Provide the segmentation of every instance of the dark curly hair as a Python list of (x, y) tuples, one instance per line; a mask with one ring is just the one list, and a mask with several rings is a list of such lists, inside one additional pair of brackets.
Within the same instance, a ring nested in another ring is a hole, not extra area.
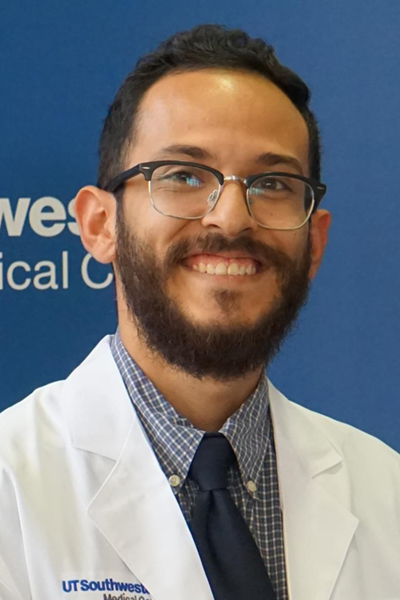
[(309, 107), (310, 91), (302, 79), (289, 69), (278, 62), (272, 47), (260, 39), (252, 38), (244, 32), (237, 29), (231, 30), (219, 25), (201, 25), (190, 30), (175, 34), (159, 45), (154, 52), (148, 54), (139, 59), (134, 70), (129, 74), (119, 89), (106, 117), (100, 139), (98, 185), (102, 189), (108, 181), (124, 169), (126, 153), (134, 136), (135, 119), (141, 100), (148, 89), (158, 80), (166, 74), (181, 71), (193, 71), (209, 68), (228, 68), (260, 74), (272, 82), (286, 94), (304, 118), (309, 131), (309, 154), (310, 176), (319, 181), (320, 175), (320, 140), (317, 122)]

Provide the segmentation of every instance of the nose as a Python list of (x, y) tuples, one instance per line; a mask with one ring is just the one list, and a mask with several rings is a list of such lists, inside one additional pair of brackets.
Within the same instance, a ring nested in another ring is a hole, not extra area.
[(207, 228), (217, 230), (229, 237), (234, 237), (245, 231), (249, 232), (258, 228), (258, 226), (248, 210), (246, 199), (246, 191), (245, 187), (240, 179), (232, 176), (226, 178), (219, 198), (213, 210), (202, 219), (202, 225)]

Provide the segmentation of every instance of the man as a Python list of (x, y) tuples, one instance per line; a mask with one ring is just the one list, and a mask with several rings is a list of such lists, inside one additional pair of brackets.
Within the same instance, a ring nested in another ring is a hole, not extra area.
[(374, 438), (288, 402), (266, 379), (265, 368), (305, 301), (309, 283), (320, 264), (327, 236), (330, 214), (318, 206), (326, 187), (319, 182), (319, 139), (306, 85), (275, 59), (273, 49), (239, 31), (227, 31), (217, 26), (202, 26), (173, 37), (140, 61), (121, 87), (108, 114), (101, 137), (99, 184), (83, 188), (76, 197), (76, 212), (84, 245), (98, 261), (114, 265), (119, 329), (115, 336), (105, 338), (66, 381), (51, 384), (4, 413), (0, 421), (1, 457), (0, 526), (0, 600), (54, 600), (58, 598), (188, 600), (255, 598), (286, 600), (393, 600), (400, 597), (400, 510), (395, 503), (400, 494), (400, 457)]

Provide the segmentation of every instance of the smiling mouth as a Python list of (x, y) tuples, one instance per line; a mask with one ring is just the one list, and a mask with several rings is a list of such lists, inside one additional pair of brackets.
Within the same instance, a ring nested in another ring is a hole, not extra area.
[(248, 276), (254, 276), (262, 270), (261, 262), (247, 257), (235, 257), (229, 258), (216, 255), (196, 255), (190, 257), (184, 261), (185, 266), (191, 270), (201, 274), (239, 277)]

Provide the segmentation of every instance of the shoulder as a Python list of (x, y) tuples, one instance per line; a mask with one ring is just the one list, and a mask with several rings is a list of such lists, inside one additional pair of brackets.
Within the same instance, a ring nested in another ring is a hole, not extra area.
[(97, 380), (95, 371), (101, 372), (104, 364), (112, 362), (109, 342), (109, 338), (104, 338), (86, 358), (65, 380), (57, 381), (36, 389), (29, 396), (3, 411), (0, 415), (0, 464), (13, 464), (22, 461), (40, 451), (45, 453), (53, 447), (63, 445), (66, 437), (66, 423), (68, 419), (69, 405), (78, 388), (83, 388), (88, 397), (88, 390), (95, 388)]
[(54, 430), (56, 424), (60, 419), (60, 399), (65, 382), (63, 381), (58, 381), (37, 389), (27, 397), (4, 411), (0, 415), (0, 438), (2, 442), (0, 445), (0, 457), (4, 457), (8, 454), (20, 450), (21, 446), (25, 445), (35, 438), (40, 430), (40, 438), (45, 439), (45, 433)]
[(314, 450), (323, 444), (328, 444), (339, 455), (350, 470), (356, 470), (359, 474), (372, 471), (379, 476), (395, 477), (398, 481), (400, 487), (400, 455), (386, 444), (375, 437), (348, 424), (336, 420), (304, 407), (288, 399), (270, 384), (270, 391), (272, 410), (277, 418), (278, 426), (283, 428), (288, 438), (293, 440), (300, 452)]
[(356, 452), (365, 457), (366, 453), (369, 455), (373, 452), (377, 456), (383, 456), (398, 466), (400, 466), (400, 455), (386, 444), (377, 438), (353, 426), (326, 416), (301, 406), (296, 405), (296, 408), (303, 412), (306, 418), (316, 427), (323, 431), (334, 447), (345, 455), (349, 452)]

